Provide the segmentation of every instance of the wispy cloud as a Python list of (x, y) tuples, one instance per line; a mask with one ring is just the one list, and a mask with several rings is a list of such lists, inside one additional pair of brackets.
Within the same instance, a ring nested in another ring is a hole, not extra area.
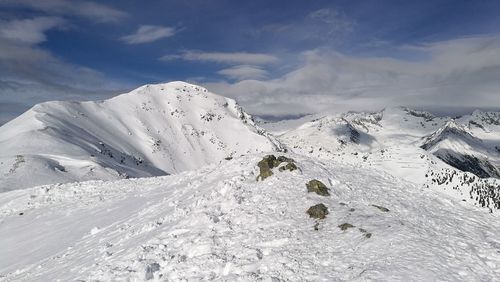
[(171, 37), (176, 33), (176, 29), (170, 27), (150, 25), (141, 25), (135, 33), (122, 37), (121, 39), (128, 44), (139, 44), (152, 42), (164, 38)]
[(257, 25), (251, 27), (251, 29), (245, 32), (250, 36), (260, 39), (273, 39), (273, 41), (279, 40), (287, 43), (293, 45), (301, 44), (305, 42), (313, 42), (318, 45), (319, 44), (337, 45), (345, 40), (351, 34), (355, 31), (357, 24), (356, 20), (350, 17), (341, 10), (333, 7), (329, 7), (307, 12), (301, 16), (296, 18), (284, 20), (265, 24), (261, 26)]
[(268, 73), (268, 72), (260, 67), (256, 66), (248, 65), (240, 65), (232, 67), (223, 69), (217, 72), (220, 74), (226, 76), (231, 79), (237, 80), (252, 79), (262, 79), (266, 77)]
[(16, 42), (31, 44), (37, 44), (42, 42), (46, 40), (45, 32), (56, 27), (60, 27), (64, 23), (63, 19), (56, 17), (39, 17), (37, 18), (29, 19), (17, 20), (2, 22), (0, 20), (0, 38)]
[(2, 0), (0, 3), (0, 7), (21, 8), (25, 8), (43, 12), (54, 15), (67, 16), (77, 16), (86, 18), (98, 22), (116, 22), (127, 16), (125, 12), (106, 5), (95, 2), (75, 0), (72, 1), (68, 0), (21, 0), (23, 1), (15, 0)]
[(212, 62), (230, 64), (236, 64), (259, 65), (273, 63), (278, 61), (278, 57), (268, 54), (258, 53), (236, 52), (204, 52), (188, 50), (179, 54), (175, 54), (165, 55), (159, 59), (164, 61), (177, 60), (195, 61), (208, 62)]
[(355, 25), (355, 21), (346, 16), (344, 13), (337, 9), (331, 8), (324, 8), (322, 9), (316, 10), (308, 14), (307, 19), (325, 26), (327, 32), (322, 36), (328, 35), (332, 35), (336, 36), (340, 34), (351, 33), (354, 29)]

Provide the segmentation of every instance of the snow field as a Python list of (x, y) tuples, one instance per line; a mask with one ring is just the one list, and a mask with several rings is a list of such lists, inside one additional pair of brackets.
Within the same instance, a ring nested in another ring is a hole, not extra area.
[[(208, 280), (231, 281), (381, 281), (492, 281), (500, 279), (500, 224), (498, 216), (411, 183), (397, 179), (381, 171), (365, 169), (334, 161), (319, 160), (300, 155), (286, 154), (295, 159), (300, 170), (279, 172), (276, 168), (274, 175), (262, 181), (256, 181), (257, 165), (263, 154), (237, 158), (172, 176), (104, 182), (97, 181), (74, 184), (50, 185), (0, 194), (0, 249), (2, 253), (0, 264), (1, 279), (8, 281), (68, 280), (72, 279), (109, 281), (126, 280), (179, 281)], [(319, 230), (314, 230), (315, 221), (304, 212), (317, 203), (324, 203), (330, 212), (326, 219), (319, 221)], [(310, 179), (318, 179), (330, 187), (330, 197), (307, 193), (305, 185)], [(337, 225), (349, 223), (356, 227), (342, 231)], [(390, 209), (385, 212), (371, 205), (376, 205)]]

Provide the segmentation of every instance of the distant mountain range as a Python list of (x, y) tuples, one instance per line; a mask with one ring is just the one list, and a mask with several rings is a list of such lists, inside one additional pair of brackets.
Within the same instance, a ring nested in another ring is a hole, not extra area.
[(324, 116), (320, 115), (309, 116), (296, 120), (261, 124), (270, 132), (275, 134), (278, 139), (296, 153), (312, 156), (322, 159), (336, 159), (347, 163), (364, 166), (371, 169), (383, 170), (393, 175), (426, 187), (433, 187), (463, 200), (494, 209), (500, 208), (500, 122), (500, 113), (476, 111), (470, 115), (457, 118), (445, 117), (436, 117), (429, 113), (396, 106), (376, 113), (352, 112)]

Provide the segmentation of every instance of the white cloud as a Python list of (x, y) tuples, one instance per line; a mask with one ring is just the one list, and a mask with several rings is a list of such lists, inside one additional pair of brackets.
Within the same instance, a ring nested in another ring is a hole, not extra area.
[(176, 32), (175, 28), (161, 26), (147, 25), (141, 25), (135, 33), (122, 37), (123, 41), (129, 44), (138, 44), (151, 42), (156, 41), (160, 39), (169, 37), (173, 36)]
[(479, 108), (489, 108), (493, 105), (500, 105), (500, 47), (500, 37), (475, 37), (427, 44), (405, 48), (426, 59), (409, 61), (401, 59), (377, 57), (356, 57), (344, 55), (328, 49), (309, 51), (302, 54), (302, 63), (294, 70), (278, 78), (263, 80), (245, 80), (234, 83), (222, 82), (204, 84), (211, 90), (237, 99), (250, 113), (268, 115), (293, 115), (333, 110), (341, 111), (350, 110), (377, 110), (387, 106), (403, 105), (417, 107), (426, 107), (457, 108), (467, 106)]
[(51, 29), (62, 25), (64, 22), (61, 18), (53, 17), (38, 17), (38, 18), (18, 20), (14, 20), (9, 22), (0, 22), (0, 38), (17, 42), (29, 44), (37, 44), (42, 42), (46, 40), (45, 32)]
[(0, 7), (26, 8), (47, 13), (60, 15), (63, 16), (77, 16), (86, 18), (98, 22), (115, 22), (120, 20), (127, 16), (126, 12), (98, 3), (89, 1), (65, 0), (2, 0), (0, 3)]
[(182, 54), (165, 55), (159, 59), (165, 61), (176, 60), (197, 61), (214, 62), (218, 63), (235, 64), (262, 65), (277, 62), (278, 58), (272, 55), (259, 53), (235, 52), (202, 52), (189, 50), (181, 53)]
[(268, 73), (268, 72), (260, 67), (249, 65), (239, 65), (230, 68), (226, 68), (219, 71), (217, 72), (220, 74), (228, 77), (229, 78), (237, 80), (250, 79), (262, 79), (266, 77)]

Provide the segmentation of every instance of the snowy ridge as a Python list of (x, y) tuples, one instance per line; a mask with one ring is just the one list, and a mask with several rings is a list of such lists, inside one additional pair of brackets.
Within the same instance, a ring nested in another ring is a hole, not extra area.
[(439, 143), (444, 141), (447, 139), (461, 139), (467, 143), (474, 143), (473, 145), (477, 146), (481, 146), (481, 140), (472, 136), (472, 134), (468, 132), (466, 128), (462, 126), (457, 125), (454, 120), (449, 120), (444, 126), (433, 133), (429, 136), (425, 138), (423, 145), (421, 146), (423, 149), (431, 151), (432, 150), (439, 145)]
[[(469, 131), (465, 124), (458, 125), (454, 120), (450, 120), (446, 125), (427, 137), (421, 147), (430, 152), (448, 164), (463, 171), (471, 172), (482, 178), (487, 178), (491, 177), (500, 178), (500, 156), (499, 152), (490, 149), (487, 144), (484, 144), (482, 140), (474, 136)], [(469, 124), (474, 121), (469, 121)]]
[(0, 172), (3, 176), (0, 181), (0, 191), (4, 191), (51, 183), (101, 179), (106, 180), (133, 177), (140, 177), (164, 175), (198, 168), (206, 164), (226, 158), (244, 154), (283, 149), (278, 141), (255, 124), (250, 116), (233, 100), (208, 92), (205, 88), (182, 82), (173, 82), (165, 84), (146, 85), (130, 92), (105, 101), (91, 102), (48, 102), (37, 105), (16, 119), (0, 127)]
[[(93, 280), (115, 281), (120, 280), (143, 281), (215, 280), (230, 281), (379, 281), (383, 280), (414, 281), (458, 280), (463, 281), (494, 281), (500, 277), (500, 218), (436, 192), (391, 176), (383, 172), (331, 160), (317, 160), (309, 157), (287, 154), (295, 160), (299, 170), (278, 172), (263, 181), (256, 181), (257, 163), (263, 155), (239, 157), (200, 169), (163, 177), (121, 180), (114, 182), (95, 181), (75, 184), (51, 185), (9, 192), (0, 194), (0, 249), (4, 255), (0, 256), (0, 272), (4, 281)], [(319, 178), (330, 190), (330, 196), (320, 196), (306, 191), (305, 182)], [(316, 203), (323, 203), (329, 210), (327, 217), (319, 221), (309, 218), (305, 211)]]

